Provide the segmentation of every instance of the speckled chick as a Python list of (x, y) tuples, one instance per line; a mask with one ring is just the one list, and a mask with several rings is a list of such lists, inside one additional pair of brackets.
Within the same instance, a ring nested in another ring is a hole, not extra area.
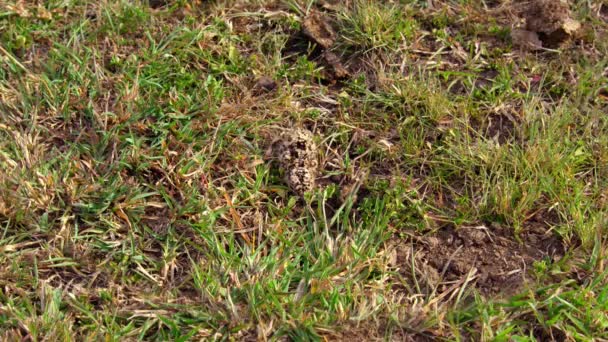
[(275, 155), (285, 172), (286, 180), (287, 185), (297, 194), (302, 195), (306, 192), (314, 188), (318, 165), (318, 151), (313, 139), (313, 135), (309, 131), (301, 129), (296, 129), (292, 130), (287, 130), (280, 135)]
[(559, 29), (570, 16), (570, 10), (567, 2), (560, 0), (532, 0), (525, 14), (526, 22), (526, 29), (533, 32), (549, 34)]
[(304, 167), (294, 167), (287, 170), (286, 173), (286, 183), (295, 194), (302, 195), (307, 192), (313, 190), (315, 185), (316, 170), (311, 169)]

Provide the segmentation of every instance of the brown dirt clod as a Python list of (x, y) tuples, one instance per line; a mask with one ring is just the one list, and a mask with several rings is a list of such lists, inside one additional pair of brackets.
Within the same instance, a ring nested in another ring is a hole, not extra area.
[(538, 0), (531, 2), (525, 16), (526, 22), (526, 29), (534, 32), (541, 33), (550, 34), (561, 27), (565, 20), (570, 17), (570, 11), (567, 3), (559, 0)]
[(326, 49), (330, 48), (335, 43), (336, 35), (327, 18), (317, 11), (313, 10), (308, 15), (303, 21), (302, 32), (311, 40), (323, 48)]
[(347, 78), (350, 74), (348, 70), (344, 66), (337, 55), (331, 52), (327, 51), (323, 55), (326, 63), (331, 67), (333, 72), (333, 76), (337, 79), (342, 79)]
[(307, 130), (301, 129), (295, 129), (291, 130), (287, 130), (281, 134), (277, 142), (274, 143), (273, 153), (275, 158), (280, 162), (280, 166), (285, 172), (286, 182), (290, 189), (299, 195), (303, 195), (304, 193), (313, 189), (315, 185), (315, 181), (318, 167), (318, 151), (313, 139), (313, 134)]
[[(534, 49), (538, 48), (538, 41), (542, 41), (542, 47), (555, 48), (570, 38), (581, 26), (578, 21), (571, 19), (571, 12), (568, 3), (562, 0), (536, 0), (531, 2), (524, 14), (526, 25), (525, 30), (514, 30), (512, 37), (515, 43), (518, 39)], [(535, 38), (534, 34), (538, 35)]]

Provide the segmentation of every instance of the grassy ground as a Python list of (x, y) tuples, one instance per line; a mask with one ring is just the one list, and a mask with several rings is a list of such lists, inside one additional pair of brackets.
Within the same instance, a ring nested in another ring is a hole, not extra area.
[[(5, 340), (267, 340), (490, 340), (507, 341), (608, 339), (608, 290), (605, 265), (608, 188), (608, 4), (599, 0), (574, 0), (572, 16), (583, 24), (582, 33), (558, 49), (531, 52), (514, 47), (509, 31), (518, 24), (518, 1), (427, 1), (176, 1), (158, 9), (144, 1), (0, 1), (0, 332)], [(265, 156), (277, 133), (294, 126), (313, 131), (319, 150), (320, 169), (315, 191), (301, 198), (288, 190), (278, 167)], [(315, 8), (330, 18), (338, 36), (331, 50), (341, 59), (351, 76), (336, 81), (314, 45), (300, 34), (302, 19)], [(525, 260), (514, 276), (499, 274), (492, 267), (506, 258)], [(465, 230), (474, 228), (490, 236), (469, 243)], [(264, 75), (277, 82), (265, 88), (255, 81)], [(553, 243), (553, 255), (544, 249), (546, 240)], [(460, 269), (449, 266), (454, 259), (464, 263)], [(440, 256), (448, 260), (439, 266), (434, 260)], [(453, 237), (464, 240), (450, 248)]]

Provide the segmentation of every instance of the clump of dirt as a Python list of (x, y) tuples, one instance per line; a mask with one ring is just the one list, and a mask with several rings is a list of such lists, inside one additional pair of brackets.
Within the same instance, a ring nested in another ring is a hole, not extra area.
[(497, 227), (489, 228), (483, 226), (474, 228), (444, 229), (431, 236), (415, 237), (414, 254), (408, 245), (397, 247), (396, 265), (403, 270), (410, 270), (413, 257), (422, 279), (431, 287), (438, 287), (441, 292), (453, 284), (463, 282), (467, 276), (480, 292), (485, 295), (502, 293), (507, 295), (514, 294), (529, 276), (528, 271), (533, 267), (533, 263), (544, 258), (557, 261), (564, 255), (565, 249), (562, 243), (557, 237), (540, 227), (520, 234), (521, 242), (517, 241), (511, 229)]
[(570, 18), (570, 10), (567, 2), (556, 0), (538, 0), (531, 2), (525, 14), (526, 24), (526, 29), (532, 31), (539, 33), (550, 34), (561, 28), (565, 21)]
[(323, 48), (328, 49), (332, 47), (336, 39), (336, 35), (328, 19), (318, 11), (312, 10), (303, 21), (302, 26), (302, 30), (305, 36)]
[(535, 0), (530, 2), (528, 7), (524, 10), (523, 14), (526, 24), (524, 29), (514, 29), (512, 32), (512, 41), (517, 45), (534, 50), (544, 48), (556, 48), (569, 39), (579, 30), (581, 26), (579, 22), (571, 18), (571, 12), (568, 3), (564, 0)]
[(330, 66), (333, 71), (334, 78), (341, 79), (347, 78), (350, 74), (349, 71), (345, 68), (340, 59), (337, 55), (330, 51), (326, 51), (323, 55), (325, 62)]
[(312, 10), (304, 20), (302, 26), (302, 33), (311, 41), (317, 44), (320, 48), (324, 50), (321, 56), (325, 65), (329, 67), (333, 74), (333, 78), (338, 79), (343, 79), (349, 76), (349, 72), (343, 65), (339, 57), (334, 53), (328, 50), (334, 45), (337, 36), (331, 25), (329, 19), (319, 11)]
[(285, 130), (272, 145), (272, 156), (279, 161), (281, 167), (285, 173), (285, 180), (290, 189), (298, 195), (302, 195), (306, 192), (310, 191), (314, 188), (318, 169), (318, 151), (311, 132), (303, 129)]

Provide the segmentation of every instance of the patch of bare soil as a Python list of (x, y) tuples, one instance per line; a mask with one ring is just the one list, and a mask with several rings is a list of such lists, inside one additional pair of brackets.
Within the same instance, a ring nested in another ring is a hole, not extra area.
[(519, 137), (518, 127), (520, 124), (520, 119), (517, 117), (508, 113), (491, 113), (481, 119), (472, 119), (472, 126), (476, 131), (481, 133), (486, 139), (490, 139), (502, 144), (510, 142)]
[(339, 334), (330, 336), (328, 338), (329, 340), (342, 341), (358, 340), (365, 341), (378, 341), (411, 342), (424, 342), (437, 341), (437, 337), (429, 334), (427, 335), (423, 334), (411, 333), (404, 331), (393, 331), (389, 334), (384, 330), (374, 329), (374, 327), (364, 327), (350, 327)]
[[(477, 77), (473, 83), (474, 88), (483, 89), (491, 89), (494, 84), (495, 80), (499, 75), (499, 72), (494, 69), (487, 69), (478, 73)], [(470, 88), (465, 83), (462, 78), (454, 77), (448, 77), (445, 82), (446, 86), (451, 93), (455, 95), (465, 96), (469, 96)]]
[(171, 213), (169, 209), (165, 207), (161, 208), (151, 207), (147, 207), (145, 210), (145, 214), (142, 218), (142, 223), (149, 227), (153, 232), (162, 236), (166, 234), (171, 224)]
[(499, 227), (488, 228), (484, 226), (458, 229), (450, 228), (443, 229), (432, 235), (415, 237), (412, 245), (402, 243), (397, 247), (395, 264), (405, 276), (410, 272), (413, 258), (417, 269), (417, 277), (422, 280), (429, 286), (441, 292), (449, 291), (451, 287), (458, 287), (466, 283), (473, 284), (484, 295), (504, 294), (508, 295), (515, 294), (529, 277), (529, 271), (535, 262), (543, 259), (558, 260), (564, 255), (565, 249), (561, 241), (555, 236), (541, 227), (531, 229), (519, 235), (520, 241), (513, 235), (512, 229)]
[(423, 323), (422, 315), (417, 315), (410, 321), (403, 326), (397, 325), (388, 316), (380, 315), (376, 315), (373, 320), (361, 321), (352, 321), (336, 322), (337, 331), (328, 331), (320, 336), (327, 341), (349, 341), (353, 340), (372, 341), (388, 341), (411, 342), (422, 342), (439, 341), (443, 340), (437, 331), (433, 331), (424, 327)]
[(500, 143), (503, 144), (507, 142), (516, 135), (516, 127), (517, 121), (510, 116), (504, 115), (491, 115), (489, 118), (487, 127), (485, 131), (487, 137), (494, 139)]

